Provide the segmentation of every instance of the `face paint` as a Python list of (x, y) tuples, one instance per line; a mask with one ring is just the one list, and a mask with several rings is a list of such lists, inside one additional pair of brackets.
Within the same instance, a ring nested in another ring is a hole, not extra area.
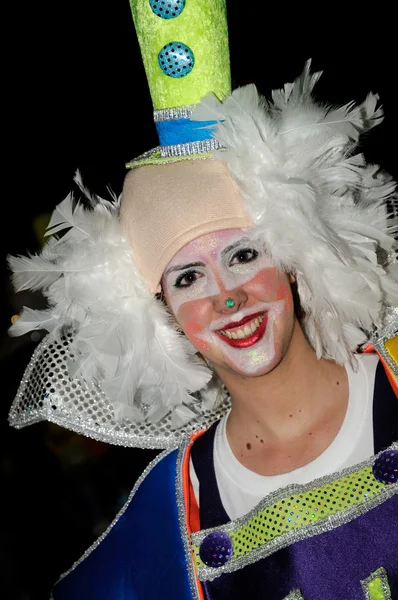
[(275, 357), (274, 332), (274, 326), (276, 318), (283, 313), (284, 301), (280, 300), (272, 303), (258, 303), (231, 316), (214, 321), (200, 333), (195, 335), (198, 340), (216, 346), (222, 351), (223, 355), (243, 373), (254, 375), (272, 362)]
[(168, 300), (175, 315), (184, 303), (217, 295), (223, 290), (232, 290), (253, 278), (261, 270), (273, 266), (261, 243), (256, 240), (253, 234), (246, 234), (239, 230), (222, 230), (222, 231), (206, 235), (191, 242), (178, 252), (166, 269), (163, 279), (163, 286), (167, 290)]
[[(283, 345), (281, 338), (289, 320), (291, 329), (293, 321), (290, 312), (292, 306), (291, 293), (287, 276), (279, 272), (272, 264), (263, 246), (254, 235), (240, 230), (225, 230), (211, 234), (207, 234), (188, 244), (175, 256), (166, 269), (162, 282), (168, 303), (187, 336), (203, 355), (215, 364), (222, 364), (235, 371), (249, 375), (257, 375), (270, 369), (277, 359), (277, 353)], [(224, 303), (230, 294), (236, 304), (234, 310), (228, 309)]]

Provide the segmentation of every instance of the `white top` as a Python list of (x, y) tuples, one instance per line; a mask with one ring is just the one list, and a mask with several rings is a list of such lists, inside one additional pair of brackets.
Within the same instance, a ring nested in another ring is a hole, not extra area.
[[(356, 372), (348, 365), (346, 367), (349, 386), (349, 398), (346, 414), (342, 425), (335, 438), (322, 454), (306, 465), (287, 473), (273, 476), (262, 476), (248, 469), (239, 462), (231, 450), (226, 433), (226, 423), (229, 412), (222, 418), (215, 432), (214, 449), (214, 459), (215, 473), (222, 503), (226, 512), (231, 520), (238, 518), (251, 510), (269, 493), (293, 483), (304, 484), (318, 478), (357, 464), (367, 459), (374, 453), (373, 432), (373, 400), (375, 373), (379, 358), (377, 354), (358, 354), (358, 368)], [(196, 499), (199, 505), (199, 484), (191, 459), (190, 466), (190, 475)]]

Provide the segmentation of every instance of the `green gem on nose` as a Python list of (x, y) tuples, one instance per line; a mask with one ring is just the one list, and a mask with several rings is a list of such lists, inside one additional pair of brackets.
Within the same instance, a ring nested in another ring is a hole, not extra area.
[(235, 306), (235, 301), (232, 299), (228, 298), (227, 300), (226, 298), (225, 305), (230, 308), (231, 308)]

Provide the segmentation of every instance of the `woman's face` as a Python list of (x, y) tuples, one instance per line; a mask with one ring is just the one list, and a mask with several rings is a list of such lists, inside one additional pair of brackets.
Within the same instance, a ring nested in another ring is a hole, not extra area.
[(294, 319), (294, 308), (289, 278), (273, 266), (262, 245), (251, 233), (236, 229), (228, 229), (202, 236), (189, 243), (176, 254), (165, 270), (162, 280), (162, 286), (169, 306), (181, 328), (200, 353), (215, 366), (245, 376), (259, 376), (271, 371), (280, 361), (288, 348), (292, 334)]

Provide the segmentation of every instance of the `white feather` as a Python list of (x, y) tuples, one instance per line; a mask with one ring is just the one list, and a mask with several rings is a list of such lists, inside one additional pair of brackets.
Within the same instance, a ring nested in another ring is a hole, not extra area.
[(23, 307), (21, 314), (17, 320), (13, 323), (9, 329), (9, 334), (14, 337), (26, 334), (28, 332), (34, 330), (45, 330), (52, 332), (59, 327), (62, 322), (61, 318), (55, 313), (53, 309), (41, 310), (33, 310), (27, 307)]
[(273, 104), (268, 104), (251, 85), (235, 91), (223, 104), (207, 97), (196, 110), (193, 117), (217, 119), (219, 123), (213, 135), (226, 150), (215, 152), (216, 158), (225, 161), (240, 189), (255, 224), (258, 237), (264, 240), (266, 247), (276, 266), (297, 274), (299, 294), (306, 315), (304, 328), (317, 354), (343, 363), (351, 360), (359, 340), (363, 341), (380, 321), (384, 305), (398, 305), (398, 283), (391, 278), (392, 268), (379, 264), (379, 252), (392, 256), (397, 245), (392, 236), (397, 229), (397, 219), (386, 219), (386, 200), (395, 194), (395, 183), (377, 175), (377, 167), (368, 166), (361, 155), (353, 155), (355, 145), (363, 132), (380, 123), (383, 117), (382, 108), (377, 106), (379, 96), (370, 94), (359, 107), (352, 102), (342, 107), (324, 106), (316, 103), (310, 95), (321, 73), (310, 74), (310, 60), (296, 81), (272, 93)]

